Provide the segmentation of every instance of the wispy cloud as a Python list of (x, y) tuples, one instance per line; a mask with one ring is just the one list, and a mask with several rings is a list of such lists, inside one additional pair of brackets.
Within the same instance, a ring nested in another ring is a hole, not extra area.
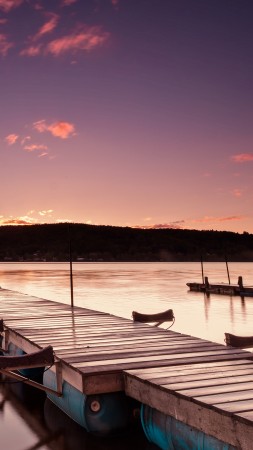
[(22, 148), (25, 150), (29, 152), (32, 152), (38, 150), (46, 150), (49, 148), (45, 145), (41, 144), (32, 144), (30, 145), (26, 145)]
[(58, 121), (48, 125), (45, 120), (41, 120), (34, 123), (33, 126), (38, 132), (42, 133), (46, 131), (50, 132), (53, 136), (58, 137), (62, 139), (66, 139), (74, 135), (75, 135), (75, 127), (72, 123), (64, 121)]
[(44, 220), (48, 218), (51, 218), (54, 211), (53, 209), (49, 209), (47, 210), (42, 210), (40, 211), (32, 210), (28, 212), (24, 215), (16, 217), (12, 216), (7, 217), (1, 216), (0, 217), (0, 226), (9, 225), (30, 225), (38, 223), (42, 223), (41, 218), (43, 217)]
[(77, 2), (79, 0), (62, 0), (62, 5), (65, 6), (69, 6)]
[(236, 188), (236, 190), (235, 188), (232, 192), (233, 196), (237, 198), (241, 198), (243, 194), (243, 190), (241, 189)]
[(67, 35), (51, 41), (46, 48), (46, 53), (49, 53), (56, 57), (68, 53), (75, 53), (78, 51), (84, 51), (88, 52), (102, 45), (107, 41), (109, 37), (109, 33), (101, 29), (101, 27), (95, 26), (88, 27), (90, 26), (83, 25), (82, 27), (78, 27), (73, 33)]
[(9, 135), (5, 137), (5, 141), (6, 141), (8, 145), (14, 145), (17, 141), (19, 137), (17, 134), (9, 134)]
[(13, 43), (10, 42), (5, 34), (0, 34), (0, 55), (2, 56), (6, 56), (9, 50), (9, 49), (13, 47)]
[(234, 162), (238, 163), (242, 163), (246, 162), (253, 161), (253, 153), (240, 153), (242, 154), (237, 154), (232, 156), (231, 158)]
[(51, 215), (53, 211), (52, 209), (48, 210), (43, 210), (38, 212), (39, 215), (42, 216), (51, 216)]
[(45, 35), (52, 32), (57, 26), (59, 20), (59, 16), (57, 14), (51, 13), (49, 13), (47, 14), (49, 18), (41, 27), (35, 35), (34, 35), (32, 39), (35, 40), (39, 39)]
[(19, 6), (23, 3), (24, 0), (0, 0), (0, 10), (1, 10), (7, 13), (14, 8), (18, 7)]
[(26, 137), (22, 138), (21, 143), (21, 145), (24, 145), (26, 142), (31, 140), (31, 136), (24, 136)]
[(0, 226), (9, 225), (31, 225), (37, 223), (37, 220), (34, 219), (28, 216), (16, 217), (12, 217), (12, 216), (8, 218), (0, 217)]
[[(165, 223), (159, 223), (147, 225), (136, 225), (131, 228), (151, 229), (169, 229), (173, 228), (174, 229), (178, 229), (182, 228), (185, 223), (185, 221), (183, 220), (178, 220), (180, 221), (176, 221)], [(146, 219), (144, 220), (148, 220), (150, 219)]]
[(111, 3), (114, 7), (115, 8), (117, 9), (119, 5), (119, 0), (111, 0)]
[(231, 221), (237, 221), (244, 220), (245, 218), (245, 216), (240, 215), (238, 216), (220, 216), (216, 217), (210, 216), (204, 216), (204, 217), (199, 219), (195, 219), (191, 220), (191, 223), (213, 223)]
[(33, 57), (40, 55), (42, 46), (41, 44), (36, 44), (38, 45), (30, 45), (30, 46), (25, 48), (22, 50), (21, 50), (19, 54), (22, 56), (26, 56)]
[(0, 25), (3, 25), (7, 23), (9, 21), (5, 18), (1, 18), (0, 21)]

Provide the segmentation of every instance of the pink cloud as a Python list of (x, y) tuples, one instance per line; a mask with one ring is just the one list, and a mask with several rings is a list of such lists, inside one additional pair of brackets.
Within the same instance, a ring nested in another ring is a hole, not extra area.
[(47, 130), (47, 126), (45, 121), (44, 119), (33, 123), (33, 127), (39, 132), (41, 133)]
[(40, 120), (42, 121), (35, 122), (33, 125), (35, 129), (41, 133), (47, 131), (51, 132), (52, 136), (58, 137), (62, 139), (66, 139), (74, 135), (75, 135), (75, 128), (74, 124), (68, 122), (62, 121), (58, 121), (53, 123), (49, 125), (46, 124), (45, 120)]
[(191, 220), (191, 223), (211, 223), (216, 222), (233, 221), (241, 220), (245, 219), (245, 216), (232, 216), (218, 217), (206, 216), (200, 219)]
[(118, 7), (119, 1), (120, 0), (111, 0), (111, 4), (116, 8)]
[(38, 222), (41, 223), (40, 217), (44, 217), (45, 219), (48, 217), (52, 217), (53, 209), (47, 209), (49, 210), (44, 210), (38, 211), (32, 210), (28, 212), (23, 216), (16, 217), (10, 216), (8, 217), (0, 216), (0, 226), (7, 225), (30, 225), (38, 223)]
[(27, 145), (23, 147), (25, 151), (32, 152), (38, 150), (47, 150), (48, 147), (46, 145), (38, 144), (30, 144), (32, 145)]
[(17, 7), (20, 6), (23, 2), (23, 0), (0, 0), (0, 9), (7, 13), (12, 9)]
[(79, 0), (63, 0), (62, 3), (63, 6), (68, 6), (77, 2)]
[(180, 229), (185, 222), (184, 220), (179, 220), (181, 221), (176, 221), (169, 223), (164, 223), (148, 225), (143, 225), (145, 226), (139, 225), (134, 226), (131, 228), (149, 229), (172, 229), (170, 228), (176, 229)]
[(232, 193), (234, 197), (238, 198), (242, 197), (243, 194), (243, 190), (241, 189), (234, 189)]
[(253, 153), (243, 153), (241, 154), (234, 155), (230, 158), (235, 162), (238, 163), (242, 163), (246, 162), (253, 161)]
[(13, 47), (13, 44), (7, 40), (7, 36), (3, 34), (0, 34), (0, 55), (5, 56), (6, 56), (10, 48)]
[(5, 218), (1, 217), (0, 220), (0, 226), (9, 225), (31, 225), (37, 222), (36, 220), (31, 218), (32, 217), (25, 216), (24, 217), (16, 218), (9, 217), (11, 218)]
[(38, 212), (38, 213), (40, 216), (44, 216), (49, 215), (50, 217), (53, 211), (52, 209), (49, 210), (43, 210)]
[(106, 42), (109, 37), (109, 33), (102, 31), (101, 27), (92, 26), (94, 27), (83, 26), (82, 28), (77, 30), (71, 34), (54, 40), (48, 44), (46, 52), (51, 54), (55, 56), (59, 56), (65, 53), (71, 52), (82, 51), (90, 51), (102, 45)]
[(28, 47), (27, 48), (22, 50), (20, 53), (21, 56), (28, 56), (33, 57), (39, 55), (41, 52), (41, 44), (37, 44), (39, 45), (32, 45)]
[(26, 141), (30, 141), (31, 140), (31, 136), (26, 136), (22, 139), (21, 144), (22, 145), (24, 145)]
[(6, 18), (2, 18), (1, 20), (0, 18), (0, 25), (3, 25), (7, 23), (7, 19)]
[(59, 20), (59, 16), (53, 13), (48, 14), (49, 18), (50, 17), (47, 21), (39, 30), (33, 38), (33, 40), (36, 40), (47, 34), (51, 32), (55, 29), (57, 25)]
[(12, 145), (15, 144), (19, 137), (19, 136), (15, 134), (11, 134), (5, 137), (5, 141), (6, 141), (8, 145)]

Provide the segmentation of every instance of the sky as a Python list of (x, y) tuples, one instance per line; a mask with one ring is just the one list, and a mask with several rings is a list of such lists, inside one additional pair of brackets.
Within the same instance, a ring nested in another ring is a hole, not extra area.
[(253, 0), (0, 0), (0, 158), (1, 170), (0, 225), (69, 222), (150, 228), (175, 228), (205, 230), (221, 230), (253, 233), (253, 52)]

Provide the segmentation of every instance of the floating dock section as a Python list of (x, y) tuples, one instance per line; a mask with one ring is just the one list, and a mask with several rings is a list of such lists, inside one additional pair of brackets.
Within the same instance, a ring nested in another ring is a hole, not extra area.
[(253, 286), (244, 286), (241, 275), (238, 279), (238, 284), (222, 283), (209, 283), (208, 277), (205, 277), (204, 282), (201, 283), (197, 282), (190, 282), (186, 283), (190, 290), (191, 291), (203, 292), (209, 294), (214, 294), (225, 295), (245, 297), (253, 297)]
[[(143, 427), (148, 438), (163, 448), (169, 449), (174, 447), (164, 447), (164, 439), (173, 443), (172, 433), (168, 425), (169, 421), (174, 429), (181, 427), (182, 435), (187, 434), (187, 439), (182, 438), (182, 447), (177, 443), (177, 450), (195, 448), (186, 446), (187, 440), (192, 439), (192, 434), (185, 433), (188, 426), (196, 432), (194, 439), (225, 443), (226, 447), (197, 447), (201, 449), (236, 449), (249, 450), (253, 441), (253, 355), (249, 352), (215, 343), (183, 334), (99, 312), (33, 297), (0, 288), (0, 315), (4, 322), (4, 327), (2, 347), (12, 352), (32, 353), (48, 346), (53, 346), (56, 364), (52, 365), (44, 374), (44, 386), (49, 389), (48, 397), (60, 408), (88, 431), (99, 433), (105, 433), (127, 426), (133, 408), (140, 402)], [(165, 423), (166, 427), (162, 430), (161, 423)], [(158, 434), (151, 431), (156, 427)]]

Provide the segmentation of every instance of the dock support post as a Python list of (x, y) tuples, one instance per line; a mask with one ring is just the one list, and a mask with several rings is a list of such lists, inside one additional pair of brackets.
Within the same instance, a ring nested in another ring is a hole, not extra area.
[(227, 257), (225, 257), (226, 266), (228, 279), (229, 285), (231, 284), (229, 271)]
[(72, 246), (71, 239), (70, 224), (68, 224), (68, 228), (69, 244), (69, 252), (70, 270), (70, 282), (71, 300), (71, 305), (72, 309), (74, 307), (73, 290), (73, 279), (72, 262)]
[(204, 281), (205, 279), (205, 283), (203, 284), (205, 284), (205, 288), (209, 288), (209, 284), (208, 277), (205, 277)]
[(201, 254), (201, 266), (202, 278), (202, 282), (204, 285), (204, 277), (203, 262), (203, 258)]
[(238, 284), (241, 290), (243, 290), (244, 289), (243, 284), (243, 280), (242, 276), (239, 276), (238, 279)]

